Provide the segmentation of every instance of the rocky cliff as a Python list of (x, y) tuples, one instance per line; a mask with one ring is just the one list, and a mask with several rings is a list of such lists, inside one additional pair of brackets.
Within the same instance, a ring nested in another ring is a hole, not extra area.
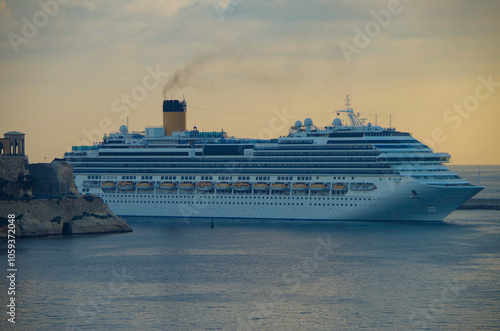
[[(2, 197), (9, 199), (0, 200), (0, 238), (7, 237), (8, 214), (16, 215), (16, 237), (28, 237), (61, 234), (76, 234), (122, 232), (128, 232), (133, 231), (124, 220), (116, 216), (100, 198), (79, 195), (74, 180), (72, 166), (63, 160), (55, 160), (51, 163), (28, 164), (25, 157), (0, 156), (0, 178), (4, 181)], [(31, 198), (20, 200), (21, 196), (17, 179), (20, 174), (30, 174), (36, 181), (36, 185), (32, 190), (35, 200)]]
[(77, 197), (71, 198), (67, 197), (60, 199), (35, 199), (30, 201), (8, 200), (0, 201), (0, 238), (5, 238), (7, 235), (7, 216), (10, 214), (16, 214), (16, 237), (29, 237), (50, 235), (57, 234), (76, 234), (122, 232), (128, 232), (133, 231), (124, 220), (116, 216), (100, 198), (86, 197)]

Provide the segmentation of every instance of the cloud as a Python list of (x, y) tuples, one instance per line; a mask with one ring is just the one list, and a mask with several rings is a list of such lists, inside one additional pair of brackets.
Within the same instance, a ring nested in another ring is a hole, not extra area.
[[(160, 66), (162, 71), (173, 73), (165, 92), (176, 94), (185, 93), (192, 104), (223, 109), (240, 108), (242, 112), (284, 105), (298, 109), (328, 109), (330, 102), (341, 100), (345, 90), (364, 97), (357, 102), (383, 109), (408, 107), (421, 115), (421, 109), (435, 109), (433, 101), (440, 100), (447, 106), (471, 92), (467, 82), (490, 72), (499, 80), (498, 53), (500, 1), (443, 0), (436, 2), (402, 1), (405, 8), (348, 66), (339, 47), (341, 41), (352, 43), (356, 27), (362, 28), (373, 18), (370, 12), (385, 9), (389, 0), (354, 1), (350, 0), (264, 0), (74, 0), (60, 7), (59, 13), (45, 26), (16, 55), (6, 35), (10, 32), (22, 34), (23, 17), (32, 20), (34, 14), (41, 9), (38, 1), (0, 0), (0, 33), (5, 37), (0, 40), (1, 106), (14, 114), (0, 124), (8, 132), (8, 123), (26, 123), (24, 119), (26, 110), (40, 109), (39, 118), (59, 118), (53, 112), (85, 115), (67, 122), (67, 127), (73, 128), (89, 118), (98, 118), (100, 111), (108, 109), (110, 101), (140, 83), (146, 66)], [(495, 114), (497, 96), (471, 117)], [(158, 106), (162, 85), (140, 107), (149, 109)], [(252, 46), (241, 55), (228, 51), (224, 43), (239, 45), (238, 41)], [(39, 161), (44, 146), (52, 146), (50, 136), (41, 138), (38, 146), (32, 145)], [(231, 123), (235, 130), (244, 130), (251, 125)], [(226, 10), (222, 22), (214, 5)], [(418, 117), (437, 116), (430, 111)], [(33, 130), (38, 130), (37, 121), (33, 120)], [(428, 122), (421, 121), (424, 129)]]
[(208, 0), (141, 0), (130, 4), (126, 6), (124, 11), (129, 14), (141, 14), (157, 16), (165, 16), (169, 17), (177, 15), (179, 12), (185, 8), (198, 5), (206, 6), (211, 5), (212, 1)]

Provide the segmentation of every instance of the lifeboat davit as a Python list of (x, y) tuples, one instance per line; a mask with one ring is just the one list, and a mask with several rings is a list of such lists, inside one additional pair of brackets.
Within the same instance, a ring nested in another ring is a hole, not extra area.
[(221, 182), (216, 184), (216, 189), (220, 191), (227, 191), (231, 189), (231, 184), (230, 184), (226, 182)]
[(256, 183), (253, 185), (253, 189), (256, 191), (265, 191), (269, 190), (269, 185), (266, 183)]
[(152, 189), (154, 188), (154, 184), (150, 182), (141, 182), (137, 183), (137, 189), (143, 189), (141, 190), (148, 189)]
[(169, 190), (176, 189), (178, 188), (178, 184), (173, 182), (164, 182), (160, 184), (160, 188), (163, 189)]
[(327, 184), (321, 183), (314, 183), (313, 185), (312, 183), (310, 187), (311, 191), (323, 191), (328, 190), (328, 188)]
[(271, 189), (274, 191), (283, 191), (287, 189), (288, 188), (288, 184), (284, 183), (274, 183), (271, 185)]
[(296, 191), (307, 191), (308, 189), (308, 185), (305, 183), (296, 183), (292, 185), (292, 189)]
[(333, 186), (332, 184), (332, 190), (346, 190), (346, 186), (338, 184), (334, 184)]
[(251, 187), (249, 183), (247, 182), (237, 182), (233, 184), (233, 189), (236, 191), (249, 191)]
[(130, 190), (134, 189), (134, 185), (135, 186), (133, 182), (126, 181), (122, 181), (117, 184), (118, 188), (122, 190)]
[(204, 191), (209, 191), (213, 189), (213, 184), (210, 182), (198, 182), (196, 185), (197, 190)]
[(195, 185), (193, 183), (189, 182), (182, 182), (179, 186), (181, 190), (190, 190), (194, 189)]

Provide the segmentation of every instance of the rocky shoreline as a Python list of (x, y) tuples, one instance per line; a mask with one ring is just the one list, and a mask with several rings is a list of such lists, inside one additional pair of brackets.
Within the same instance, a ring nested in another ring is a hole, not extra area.
[(131, 232), (132, 230), (125, 220), (115, 215), (100, 198), (89, 196), (66, 196), (68, 197), (53, 199), (34, 199), (29, 201), (17, 200), (6, 200), (0, 201), (0, 238), (7, 238), (7, 216), (13, 213), (16, 217), (16, 238), (21, 237), (34, 237), (50, 235), (88, 234), (97, 233)]

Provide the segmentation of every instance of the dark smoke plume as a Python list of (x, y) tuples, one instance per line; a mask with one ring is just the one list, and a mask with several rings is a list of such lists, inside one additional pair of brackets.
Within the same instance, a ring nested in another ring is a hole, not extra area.
[(189, 62), (180, 68), (177, 69), (169, 78), (163, 88), (163, 98), (171, 97), (174, 92), (190, 85), (193, 77), (200, 73), (208, 64), (224, 58), (238, 58), (243, 56), (248, 50), (241, 45), (229, 44), (231, 45), (225, 45), (213, 51), (199, 53)]

